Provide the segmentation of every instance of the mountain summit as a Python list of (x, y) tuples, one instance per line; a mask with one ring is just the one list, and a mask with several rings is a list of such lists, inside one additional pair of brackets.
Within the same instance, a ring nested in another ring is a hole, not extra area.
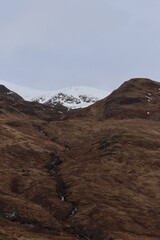
[(99, 119), (99, 117), (107, 119), (111, 118), (118, 119), (133, 119), (135, 118), (160, 120), (160, 83), (149, 79), (143, 78), (134, 78), (127, 81), (122, 84), (119, 88), (114, 91), (107, 97), (97, 103), (91, 107), (96, 114)]
[(51, 91), (44, 91), (32, 89), (3, 81), (0, 81), (2, 84), (16, 92), (20, 95), (26, 100), (29, 101), (33, 101), (41, 103), (48, 105), (53, 106), (60, 104), (70, 109), (84, 108), (89, 106), (96, 102), (97, 101), (102, 99), (106, 97), (109, 93), (109, 92), (102, 90), (94, 88), (92, 88), (84, 86), (77, 86)]
[(57, 104), (60, 104), (64, 106), (72, 109), (81, 108), (87, 107), (107, 96), (109, 93), (106, 91), (105, 91), (98, 89), (82, 86), (74, 86), (76, 87), (64, 88), (64, 89), (46, 93), (42, 95), (36, 97), (31, 100), (33, 101), (37, 101), (41, 103), (45, 103), (45, 104), (53, 106)]

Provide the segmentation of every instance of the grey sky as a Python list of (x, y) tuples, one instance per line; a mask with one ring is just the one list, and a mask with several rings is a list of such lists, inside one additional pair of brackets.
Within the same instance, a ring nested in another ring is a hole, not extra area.
[(41, 89), (57, 89), (69, 86), (78, 85), (84, 85), (108, 90), (112, 90), (120, 85), (123, 81), (133, 77), (147, 77), (160, 81), (160, 0), (53, 0), (0, 0), (0, 79), (19, 84)]

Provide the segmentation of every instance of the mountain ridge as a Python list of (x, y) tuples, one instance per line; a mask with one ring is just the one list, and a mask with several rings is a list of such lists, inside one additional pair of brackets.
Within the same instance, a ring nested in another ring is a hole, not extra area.
[(105, 97), (109, 94), (109, 92), (102, 90), (94, 88), (83, 86), (75, 86), (52, 91), (43, 91), (20, 86), (18, 85), (3, 81), (0, 81), (0, 84), (2, 84), (21, 95), (25, 100), (30, 101), (37, 101), (37, 102), (46, 104), (51, 106), (55, 106), (56, 104), (60, 104), (64, 106), (65, 107), (72, 109), (80, 108), (84, 108), (89, 106), (99, 100), (100, 100)]

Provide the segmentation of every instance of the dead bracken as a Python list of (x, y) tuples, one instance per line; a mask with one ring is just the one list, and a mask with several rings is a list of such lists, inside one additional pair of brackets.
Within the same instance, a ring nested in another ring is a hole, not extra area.
[(123, 84), (109, 96), (87, 108), (74, 110), (69, 110), (60, 105), (52, 106), (39, 104), (38, 102), (27, 102), (3, 86), (0, 86), (0, 185), (0, 240), (22, 239), (47, 240), (74, 240), (78, 239), (85, 240), (156, 240), (160, 238), (160, 207), (159, 203), (160, 195), (160, 178), (159, 174), (160, 168), (159, 158), (160, 154), (160, 83), (147, 79), (131, 79)]

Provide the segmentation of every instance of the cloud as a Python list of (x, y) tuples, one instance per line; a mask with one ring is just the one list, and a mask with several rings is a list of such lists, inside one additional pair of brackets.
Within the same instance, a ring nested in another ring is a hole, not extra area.
[(99, 3), (94, 0), (90, 1), (54, 0), (27, 0), (27, 4), (25, 4), (25, 8), (22, 6), (18, 13), (14, 15), (14, 19), (7, 21), (2, 25), (0, 27), (0, 53), (8, 57), (14, 56), (19, 50), (26, 47), (41, 48), (45, 50), (56, 52), (60, 50), (68, 53), (68, 51), (77, 52), (82, 55), (91, 48), (92, 52), (92, 47), (108, 37), (110, 32), (125, 23), (126, 17), (125, 13), (120, 11), (109, 4), (99, 1)]
[(0, 52), (5, 56), (10, 57), (15, 55), (18, 50), (24, 47), (30, 46), (31, 47), (36, 47), (34, 46), (41, 47), (45, 40), (45, 30), (42, 25), (43, 24), (39, 24), (39, 20), (41, 16), (42, 13), (38, 11), (36, 13), (35, 5), (29, 2), (31, 1), (29, 0), (27, 5), (25, 9), (22, 7), (12, 20), (8, 21), (7, 21), (2, 25), (0, 27)]
[(160, 39), (159, 29), (160, 15), (160, 0), (137, 0), (133, 1), (123, 0), (40, 0), (6, 0), (0, 2), (0, 78), (29, 86), (48, 89), (52, 88), (55, 89), (68, 86), (77, 85), (86, 85), (112, 89), (116, 87), (123, 81), (131, 77), (144, 76), (154, 78), (158, 80), (160, 77), (159, 65), (160, 59), (160, 49), (159, 45)]

